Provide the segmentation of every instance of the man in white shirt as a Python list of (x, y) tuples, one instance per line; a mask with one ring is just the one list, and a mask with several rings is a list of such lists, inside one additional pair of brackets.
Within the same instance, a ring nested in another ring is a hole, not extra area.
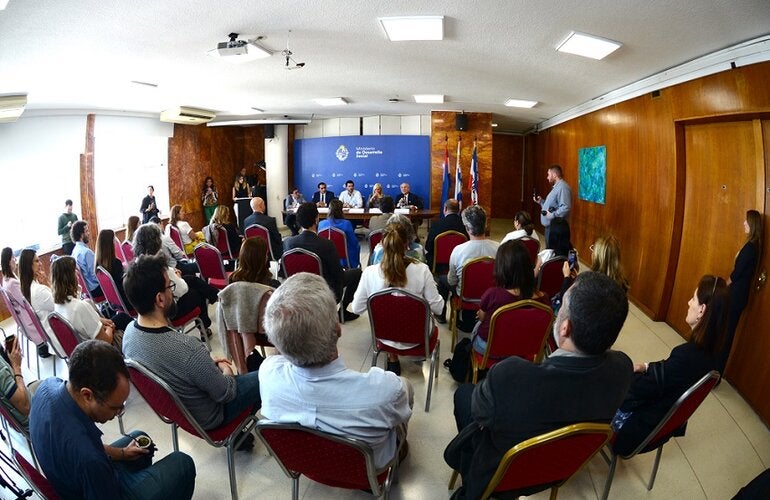
[(363, 208), (363, 203), (362, 196), (360, 192), (354, 188), (354, 182), (351, 180), (347, 180), (345, 184), (346, 190), (341, 193), (338, 199), (343, 202), (343, 208)]
[(407, 381), (390, 372), (374, 367), (363, 373), (347, 368), (338, 353), (337, 344), (341, 331), (337, 318), (334, 296), (323, 278), (310, 273), (299, 273), (289, 278), (275, 290), (266, 307), (264, 325), (270, 340), (281, 354), (268, 357), (260, 366), (259, 377), (262, 402), (261, 414), (268, 419), (281, 422), (297, 422), (306, 427), (362, 440), (371, 445), (374, 453), (375, 466), (379, 469), (391, 461), (400, 447), (404, 455), (406, 425), (412, 413), (413, 396), (411, 387)]

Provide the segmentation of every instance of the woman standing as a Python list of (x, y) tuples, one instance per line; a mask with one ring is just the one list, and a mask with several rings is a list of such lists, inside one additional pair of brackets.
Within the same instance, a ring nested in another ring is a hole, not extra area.
[(735, 258), (734, 268), (727, 282), (730, 293), (730, 308), (727, 331), (727, 335), (723, 349), (720, 356), (718, 370), (723, 373), (729, 357), (735, 332), (741, 315), (747, 304), (751, 283), (759, 258), (762, 242), (762, 221), (761, 214), (755, 210), (748, 210), (743, 225), (747, 240)]
[[(46, 320), (47, 315), (54, 310), (53, 294), (50, 287), (50, 283), (39, 257), (33, 249), (23, 249), (19, 258), (19, 277), (21, 292), (37, 315), (42, 325), (46, 330), (50, 338), (53, 334)], [(41, 342), (38, 346), (38, 354), (42, 359), (50, 356), (47, 344)]]
[(157, 208), (156, 201), (154, 194), (154, 188), (151, 184), (148, 188), (148, 195), (144, 197), (141, 204), (140, 209), (143, 219), (142, 218), (143, 223), (147, 223), (153, 216), (157, 216), (159, 213), (159, 209)]
[(251, 192), (251, 188), (245, 179), (245, 175), (240, 173), (235, 177), (235, 182), (232, 189), (232, 195), (233, 199), (240, 198), (250, 197)]
[(209, 176), (205, 178), (201, 197), (206, 224), (208, 224), (215, 211), (218, 206), (218, 194), (212, 178)]
[[(3, 280), (3, 286), (14, 301), (21, 304), (24, 297), (19, 280), (16, 275), (19, 271), (16, 259), (11, 248), (5, 246), (0, 254), (0, 265), (2, 266)], [(28, 317), (26, 311), (19, 307), (16, 311), (23, 324), (22, 327), (24, 331), (37, 346), (38, 355), (43, 358), (50, 356), (47, 345), (44, 338), (40, 337), (37, 330), (32, 323), (32, 319)]]
[(201, 231), (195, 233), (189, 223), (184, 220), (186, 215), (181, 205), (175, 205), (171, 208), (170, 221), (171, 225), (179, 230), (181, 240), (186, 254), (191, 255), (195, 246), (205, 241), (204, 235)]

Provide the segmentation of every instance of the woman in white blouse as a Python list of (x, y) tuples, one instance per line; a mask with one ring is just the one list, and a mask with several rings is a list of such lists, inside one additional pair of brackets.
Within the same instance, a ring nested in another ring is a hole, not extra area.
[[(47, 315), (54, 311), (54, 301), (49, 279), (35, 250), (31, 249), (23, 249), (19, 257), (19, 279), (22, 294), (30, 304), (47, 333), (49, 337), (54, 336), (46, 319)], [(47, 344), (38, 344), (38, 354), (42, 357), (50, 357)]]
[(192, 228), (189, 223), (184, 220), (186, 214), (185, 213), (181, 205), (175, 205), (171, 208), (170, 221), (171, 225), (178, 229), (180, 234), (181, 240), (183, 244), (185, 253), (189, 255), (192, 254), (194, 247), (205, 241), (204, 235), (201, 231), (195, 232)]
[(514, 231), (507, 233), (501, 242), (501, 244), (506, 242), (506, 241), (518, 239), (525, 237), (529, 237), (539, 242), (539, 238), (537, 234), (534, 230), (534, 226), (530, 214), (526, 211), (520, 211), (516, 213), (513, 224), (514, 224)]

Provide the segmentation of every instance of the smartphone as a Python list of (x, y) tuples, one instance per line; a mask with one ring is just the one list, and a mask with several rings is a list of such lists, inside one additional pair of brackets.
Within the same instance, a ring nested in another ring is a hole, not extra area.
[(574, 249), (569, 251), (568, 256), (568, 262), (570, 269), (574, 269), (577, 263), (577, 253)]
[(536, 187), (533, 187), (533, 198), (535, 198), (535, 200), (538, 196)]
[(6, 353), (10, 353), (13, 350), (14, 344), (16, 340), (16, 336), (12, 334), (8, 335), (5, 339), (5, 345)]

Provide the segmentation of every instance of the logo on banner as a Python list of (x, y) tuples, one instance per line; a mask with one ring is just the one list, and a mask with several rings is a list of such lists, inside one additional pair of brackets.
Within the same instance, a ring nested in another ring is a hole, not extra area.
[(349, 154), (349, 152), (345, 145), (340, 145), (337, 149), (335, 154), (339, 161), (344, 161), (348, 158)]

